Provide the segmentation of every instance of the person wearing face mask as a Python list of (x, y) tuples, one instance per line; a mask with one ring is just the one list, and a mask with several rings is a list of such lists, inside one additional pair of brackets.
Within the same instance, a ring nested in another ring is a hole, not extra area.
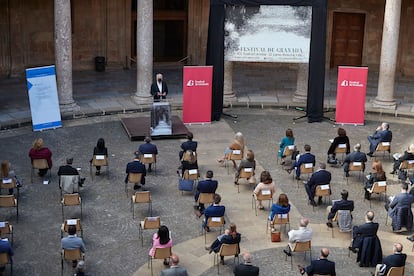
[(163, 81), (163, 76), (161, 73), (157, 73), (156, 76), (156, 80), (151, 86), (151, 95), (153, 96), (154, 100), (154, 102), (158, 102), (165, 99), (168, 93), (168, 89), (167, 85), (165, 81)]

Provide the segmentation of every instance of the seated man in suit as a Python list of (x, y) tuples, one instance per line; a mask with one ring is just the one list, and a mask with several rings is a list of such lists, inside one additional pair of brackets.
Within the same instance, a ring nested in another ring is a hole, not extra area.
[[(153, 154), (157, 155), (158, 153), (157, 147), (156, 145), (151, 143), (151, 138), (147, 136), (144, 140), (145, 143), (140, 145), (138, 149), (138, 151), (141, 155), (146, 154)], [(151, 172), (152, 170), (151, 166), (153, 165), (151, 164), (149, 164), (148, 168), (148, 172)]]
[(247, 252), (243, 254), (243, 258), (244, 262), (243, 264), (239, 264), (235, 266), (233, 271), (235, 276), (258, 276), (259, 274), (259, 267), (252, 265), (251, 260), (251, 254), (248, 252)]
[(181, 160), (185, 151), (190, 150), (195, 153), (196, 153), (197, 148), (198, 144), (196, 141), (193, 141), (193, 134), (192, 132), (188, 132), (187, 137), (188, 140), (182, 143), (181, 145), (181, 149), (182, 149), (179, 153), (179, 159)]
[[(408, 231), (412, 231), (411, 230), (413, 222), (413, 217), (411, 209), (411, 205), (414, 201), (414, 196), (408, 193), (408, 184), (404, 182), (404, 183), (401, 184), (401, 192), (393, 197), (393, 198), (392, 202), (390, 202), (388, 207), (388, 201), (385, 206), (389, 216), (391, 217), (393, 222), (393, 227), (396, 223), (398, 224), (400, 218), (398, 218), (397, 211), (398, 209), (405, 208), (408, 210), (407, 225), (404, 225), (408, 228), (411, 227)], [(397, 228), (398, 229), (392, 229), (395, 230), (401, 230)]]
[[(309, 180), (305, 185), (306, 192), (307, 192), (310, 203), (314, 206), (317, 206), (316, 201), (315, 203), (314, 199), (316, 188), (319, 184), (320, 185), (330, 184), (331, 178), (331, 174), (330, 172), (326, 170), (326, 164), (324, 163), (320, 163), (319, 165), (319, 169), (315, 172), (314, 172)], [(322, 204), (322, 197), (318, 197), (318, 204)]]
[(388, 256), (384, 258), (382, 264), (377, 264), (374, 276), (386, 276), (391, 267), (401, 267), (405, 266), (407, 255), (403, 253), (402, 254), (403, 246), (401, 243), (395, 243), (393, 246), (393, 254)]
[(199, 217), (204, 214), (205, 218), (202, 225), (206, 232), (209, 232), (209, 227), (207, 226), (207, 222), (209, 217), (220, 217), (224, 216), (225, 210), (225, 206), (221, 205), (220, 204), (221, 200), (221, 196), (219, 194), (215, 194), (214, 197), (214, 203), (207, 208), (202, 212), (201, 212), (197, 210), (195, 212), (196, 216)]
[(286, 255), (291, 256), (291, 252), (294, 247), (296, 242), (301, 242), (310, 241), (312, 238), (312, 229), (307, 227), (309, 223), (309, 219), (305, 218), (301, 218), (299, 222), (299, 228), (300, 229), (296, 230), (293, 229), (288, 232), (289, 242), (287, 248), (282, 251), (286, 254)]
[(393, 166), (393, 170), (389, 173), (394, 174), (395, 174), (399, 168), (402, 162), (406, 160), (414, 160), (414, 144), (411, 144), (408, 149), (409, 150), (405, 151), (403, 155), (399, 156), (399, 158), (395, 160)]
[[(62, 249), (80, 249), (82, 253), (86, 253), (86, 248), (82, 238), (77, 237), (76, 232), (76, 226), (74, 225), (69, 225), (68, 230), (68, 236), (61, 239), (61, 243)], [(77, 260), (73, 261), (73, 267), (76, 267), (77, 261), (75, 261)]]
[[(136, 152), (133, 161), (129, 162), (126, 167), (126, 174), (125, 183), (128, 183), (128, 179), (129, 173), (142, 173), (141, 182), (142, 185), (145, 185), (146, 168), (145, 165), (140, 162), (140, 156), (138, 152)], [(135, 184), (134, 187), (135, 190), (139, 189), (140, 187), (139, 185)]]
[(379, 227), (379, 223), (373, 222), (374, 216), (374, 212), (372, 211), (367, 211), (365, 217), (365, 223), (361, 225), (353, 227), (353, 237), (352, 244), (349, 248), (349, 250), (353, 251), (355, 254), (362, 245), (363, 239), (366, 237), (376, 236)]
[(392, 140), (392, 133), (389, 129), (389, 124), (385, 122), (384, 122), (379, 126), (378, 126), (375, 132), (371, 135), (367, 137), (368, 141), (370, 142), (370, 146), (368, 155), (372, 157), (374, 152), (376, 149), (378, 144), (382, 142), (391, 142)]
[(334, 202), (333, 206), (329, 206), (328, 205), (327, 210), (329, 210), (327, 226), (331, 229), (333, 227), (332, 223), (332, 219), (334, 218), (337, 211), (340, 210), (349, 210), (352, 212), (354, 209), (354, 201), (350, 200), (348, 200), (348, 196), (349, 194), (347, 190), (343, 189), (341, 192), (341, 200), (338, 200)]
[(65, 193), (71, 193), (78, 192), (78, 186), (82, 187), (83, 184), (85, 180), (85, 178), (81, 178), (80, 179), (78, 170), (72, 167), (73, 162), (73, 158), (67, 158), (66, 161), (66, 165), (60, 166), (58, 172), (58, 176), (72, 176), (74, 177), (70, 178), (60, 177), (59, 180), (59, 187), (64, 190)]
[(327, 259), (329, 255), (329, 249), (327, 248), (322, 248), (320, 254), (319, 259), (311, 261), (311, 264), (305, 268), (300, 265), (298, 265), (299, 272), (303, 275), (305, 273), (307, 273), (307, 275), (312, 275), (316, 274), (323, 275), (327, 275), (336, 276), (335, 266), (334, 262)]
[(305, 144), (304, 148), (305, 152), (304, 154), (300, 154), (298, 159), (296, 160), (298, 161), (293, 162), (291, 168), (287, 169), (286, 171), (290, 174), (292, 170), (296, 167), (296, 179), (299, 180), (300, 180), (300, 166), (303, 164), (308, 163), (312, 163), (315, 167), (315, 154), (314, 156), (311, 152), (310, 154), (311, 148), (311, 146), (307, 144)]
[(349, 171), (350, 163), (353, 162), (361, 162), (363, 166), (363, 172), (365, 169), (365, 162), (367, 162), (367, 158), (365, 153), (360, 151), (361, 150), (361, 146), (360, 144), (356, 144), (354, 147), (354, 151), (346, 156), (344, 160), (344, 170), (346, 177), (349, 177)]
[(170, 257), (170, 263), (169, 261), (170, 268), (165, 269), (160, 272), (159, 276), (188, 276), (187, 270), (183, 267), (178, 265), (179, 263), (179, 258), (176, 254), (172, 254)]
[[(219, 181), (211, 179), (213, 178), (213, 171), (209, 169), (206, 173), (206, 179), (198, 182), (197, 189), (197, 190), (195, 194), (195, 202), (197, 202), (199, 197), (200, 193), (215, 193), (216, 190), (218, 186), (218, 182)], [(201, 213), (205, 208), (203, 203), (199, 203), (198, 208), (199, 209)]]

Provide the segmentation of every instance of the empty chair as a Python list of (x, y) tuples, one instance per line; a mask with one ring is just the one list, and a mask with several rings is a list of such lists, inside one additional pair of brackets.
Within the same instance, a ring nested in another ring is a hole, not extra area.
[[(291, 257), (291, 267), (293, 267), (293, 262), (292, 257), (293, 259), (293, 253), (304, 253), (304, 257), (306, 260), (306, 252), (309, 252), (310, 254), (310, 260), (312, 260), (311, 253), (311, 241), (306, 241), (304, 242), (295, 242), (292, 247), (290, 243), (288, 244), (290, 248), (291, 252), (290, 259)], [(287, 254), (285, 260), (287, 260), (287, 256), (288, 256)]]
[(143, 245), (143, 231), (149, 229), (159, 229), (161, 225), (160, 217), (145, 217), (143, 221), (140, 221), (139, 228), (139, 234), (141, 241), (142, 247)]
[(134, 173), (130, 172), (129, 174), (128, 172), (128, 178), (126, 183), (125, 184), (125, 191), (128, 197), (128, 184), (131, 183), (135, 185), (133, 186), (137, 186), (141, 184), (142, 175), (144, 174), (140, 173)]
[(150, 216), (152, 216), (152, 203), (150, 191), (143, 191), (141, 192), (135, 192), (131, 199), (131, 207), (133, 214), (133, 220), (135, 217), (135, 204), (137, 204), (148, 203), (148, 207)]
[(83, 239), (83, 231), (80, 219), (66, 219), (61, 225), (61, 238), (63, 237), (64, 233), (68, 233), (68, 229), (70, 225), (75, 225), (77, 234), (78, 233), (80, 233), (80, 235)]
[(64, 194), (61, 202), (62, 208), (62, 220), (64, 220), (64, 207), (69, 206), (78, 206), (80, 207), (81, 215), (81, 220), (82, 218), (82, 203), (80, 195), (77, 193), (73, 193), (75, 194)]
[(159, 259), (163, 260), (165, 259), (169, 259), (172, 253), (171, 247), (167, 247), (165, 248), (155, 248), (155, 251), (154, 256), (149, 255), (148, 258), (149, 258), (148, 262), (148, 266), (152, 267), (151, 268), (151, 275), (153, 275), (153, 263), (152, 265), (153, 259)]
[(16, 208), (16, 220), (18, 223), (18, 201), (15, 197), (14, 195), (0, 195), (0, 208)]
[(236, 244), (222, 244), (220, 248), (219, 252), (215, 253), (214, 260), (214, 264), (215, 266), (217, 261), (217, 271), (219, 275), (219, 269), (220, 261), (221, 257), (230, 256), (234, 256), (233, 263), (234, 265), (237, 257), (237, 261), (239, 264), (239, 254), (240, 252), (239, 243), (234, 243)]
[(64, 262), (67, 261), (71, 261), (71, 262), (80, 260), (84, 260), (84, 254), (82, 253), (80, 248), (75, 248), (77, 249), (62, 249), (61, 256), (61, 275), (63, 275), (64, 266)]

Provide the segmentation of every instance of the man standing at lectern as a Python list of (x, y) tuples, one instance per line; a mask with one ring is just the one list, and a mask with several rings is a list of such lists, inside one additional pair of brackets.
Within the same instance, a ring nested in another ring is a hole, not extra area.
[(161, 73), (157, 73), (156, 75), (156, 79), (154, 83), (152, 83), (151, 88), (151, 95), (153, 96), (154, 100), (154, 102), (158, 102), (163, 99), (166, 99), (166, 97), (168, 93), (168, 89), (167, 85), (165, 81), (163, 81), (163, 76)]

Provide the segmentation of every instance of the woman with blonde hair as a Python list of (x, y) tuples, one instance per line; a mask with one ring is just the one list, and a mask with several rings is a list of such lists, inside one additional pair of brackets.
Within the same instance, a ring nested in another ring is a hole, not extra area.
[(385, 172), (383, 169), (381, 161), (377, 160), (375, 161), (374, 161), (372, 165), (372, 169), (373, 171), (367, 175), (367, 181), (366, 179), (364, 190), (365, 188), (365, 199), (370, 200), (370, 194), (368, 190), (371, 189), (374, 183), (380, 181), (386, 181), (386, 177)]
[[(240, 243), (241, 238), (241, 234), (237, 232), (237, 228), (235, 224), (234, 223), (230, 223), (229, 228), (225, 230), (225, 233), (217, 237), (217, 239), (212, 243), (210, 247), (206, 247), (206, 251), (207, 249), (211, 254), (214, 250), (215, 253), (219, 252), (222, 244), (236, 244)], [(221, 264), (224, 264), (224, 258), (225, 257), (221, 256)], [(237, 252), (240, 253), (240, 247)]]
[[(234, 139), (232, 143), (227, 147), (226, 148), (224, 152), (224, 156), (216, 161), (220, 162), (218, 163), (223, 163), (225, 159), (228, 159), (230, 155), (230, 153), (234, 150), (240, 150), (243, 157), (245, 142), (243, 134), (241, 132), (237, 132), (234, 137)], [(236, 168), (236, 164), (234, 160), (232, 160), (233, 164), (233, 167)]]
[(195, 154), (192, 150), (186, 150), (183, 155), (181, 162), (181, 166), (179, 168), (178, 172), (182, 177), (186, 170), (198, 169), (198, 165)]
[[(272, 194), (273, 195), (274, 194), (276, 190), (276, 186), (269, 172), (267, 171), (262, 171), (260, 178), (260, 183), (258, 184), (257, 185), (254, 191), (254, 195), (256, 199), (257, 199), (257, 195), (263, 190), (269, 190)], [(261, 200), (256, 200), (258, 201), (258, 206), (257, 204), (258, 209), (264, 210), (263, 209), (265, 208), (262, 206), (262, 202)]]
[[(15, 180), (17, 188), (21, 186), (21, 183), (19, 182), (15, 173), (14, 170), (11, 169), (11, 164), (8, 160), (4, 160), (1, 164), (0, 174), (0, 178), (1, 180), (14, 178), (13, 179)], [(12, 195), (13, 193), (13, 188), (9, 189), (9, 195)]]
[(36, 159), (46, 159), (46, 160), (48, 164), (48, 168), (44, 169), (39, 169), (38, 175), (42, 177), (47, 173), (48, 169), (52, 169), (52, 161), (51, 156), (52, 158), (52, 152), (46, 147), (44, 147), (42, 138), (36, 138), (34, 142), (32, 147), (29, 152), (29, 158), (30, 156), (32, 162)]

